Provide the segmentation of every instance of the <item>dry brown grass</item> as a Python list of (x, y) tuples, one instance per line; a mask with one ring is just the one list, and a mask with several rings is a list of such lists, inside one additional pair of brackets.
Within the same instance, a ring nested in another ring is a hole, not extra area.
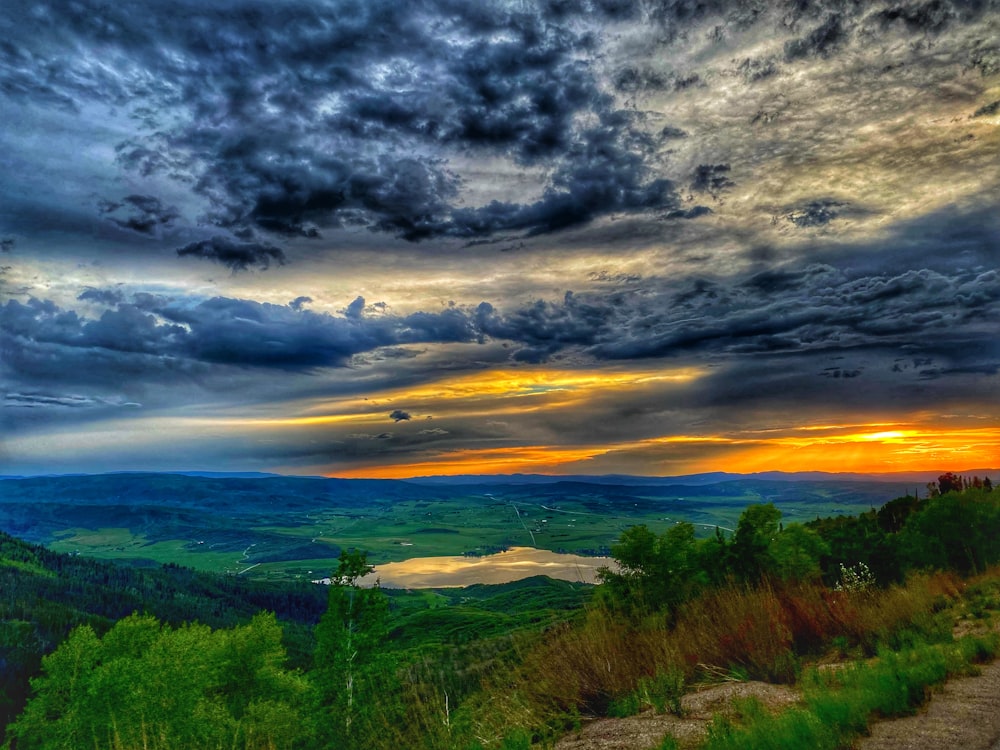
[(735, 668), (744, 676), (775, 681), (786, 681), (794, 676), (792, 653), (794, 637), (782, 597), (772, 586), (766, 584), (756, 587), (733, 586), (711, 592), (684, 606), (680, 611), (675, 629), (668, 635), (683, 650), (686, 667), (705, 665), (724, 669)]
[(635, 691), (641, 680), (651, 678), (659, 672), (682, 672), (688, 682), (723, 678), (760, 679), (772, 682), (793, 682), (801, 659), (819, 655), (834, 640), (867, 650), (904, 628), (922, 627), (933, 612), (959, 595), (963, 584), (958, 577), (947, 574), (914, 575), (905, 584), (871, 592), (834, 592), (818, 584), (729, 586), (705, 594), (681, 607), (673, 618), (656, 614), (636, 622), (600, 606), (593, 607), (581, 623), (556, 627), (527, 652), (519, 669), (493, 680), (483, 697), (490, 710), (478, 713), (484, 724), (478, 729), (479, 737), (498, 737), (511, 726), (566, 728), (576, 716), (603, 715), (612, 701)]

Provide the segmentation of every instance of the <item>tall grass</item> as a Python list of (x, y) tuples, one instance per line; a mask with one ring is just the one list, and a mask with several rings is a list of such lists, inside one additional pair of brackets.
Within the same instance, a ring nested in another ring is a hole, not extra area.
[[(819, 584), (780, 585), (767, 583), (756, 586), (734, 584), (711, 591), (687, 603), (672, 615), (654, 614), (632, 620), (595, 603), (581, 623), (556, 627), (524, 654), (521, 663), (506, 674), (490, 678), (483, 693), (467, 707), (471, 723), (486, 747), (514, 727), (530, 730), (536, 740), (560, 733), (584, 715), (628, 714), (648, 708), (679, 710), (671, 686), (723, 676), (790, 683), (799, 677), (803, 657), (818, 655), (834, 641), (857, 655), (874, 655), (883, 643), (896, 647), (942, 634), (940, 621), (933, 614), (960, 594), (960, 579), (949, 574), (913, 575), (906, 583), (880, 591), (832, 591)], [(790, 716), (785, 731), (806, 736), (814, 720)]]
[(692, 670), (700, 665), (733, 670), (743, 677), (788, 682), (795, 677), (794, 633), (791, 627), (794, 621), (786, 607), (788, 601), (768, 583), (756, 587), (734, 586), (710, 592), (684, 606), (679, 613), (675, 629), (666, 636), (675, 642), (682, 651), (685, 663)]
[[(471, 668), (460, 686), (439, 656), (408, 667), (401, 722), (407, 733), (386, 732), (377, 747), (421, 747), (430, 750), (512, 750), (548, 744), (590, 715), (625, 715), (648, 709), (680, 713), (680, 695), (690, 683), (722, 677), (789, 682), (800, 678), (809, 696), (806, 706), (769, 718), (748, 702), (739, 721), (717, 720), (709, 747), (834, 748), (849, 734), (862, 731), (874, 716), (897, 712), (922, 700), (925, 688), (957, 670), (948, 652), (919, 651), (929, 642), (948, 639), (951, 624), (935, 614), (958, 598), (965, 584), (953, 574), (913, 575), (905, 583), (885, 590), (832, 591), (819, 584), (730, 585), (705, 594), (672, 613), (629, 619), (595, 601), (578, 620), (550, 627), (545, 633), (511, 640), (507, 655), (482, 654), (482, 669)], [(873, 673), (861, 667), (827, 675), (801, 668), (803, 662), (828, 652), (832, 643), (855, 657), (877, 656), (886, 671)], [(995, 650), (993, 645), (961, 642), (952, 649), (974, 661)], [(909, 648), (916, 656), (894, 658), (886, 648)], [(878, 702), (875, 698), (889, 694), (902, 703)], [(893, 681), (892, 670), (905, 670), (907, 678)], [(978, 587), (992, 594), (988, 580)], [(481, 678), (483, 690), (470, 689)]]

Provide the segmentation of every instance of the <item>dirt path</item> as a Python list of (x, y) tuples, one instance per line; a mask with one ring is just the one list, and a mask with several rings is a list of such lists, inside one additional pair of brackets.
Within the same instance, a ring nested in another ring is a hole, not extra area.
[[(853, 750), (1000, 750), (1000, 660), (984, 667), (978, 676), (952, 679), (914, 716), (882, 721), (874, 724), (870, 735), (855, 742)], [(705, 737), (708, 724), (713, 714), (727, 712), (733, 698), (753, 696), (775, 710), (796, 702), (799, 696), (792, 688), (755, 682), (719, 684), (683, 697), (684, 718), (650, 712), (623, 719), (598, 719), (587, 724), (579, 731), (563, 737), (555, 746), (555, 750), (647, 750), (658, 747), (667, 734), (674, 735), (682, 748), (694, 748)]]
[(980, 676), (951, 679), (940, 692), (934, 694), (929, 703), (915, 716), (875, 723), (870, 736), (855, 743), (855, 750), (947, 750), (954, 747), (963, 750), (1000, 750), (1000, 660), (984, 667)]

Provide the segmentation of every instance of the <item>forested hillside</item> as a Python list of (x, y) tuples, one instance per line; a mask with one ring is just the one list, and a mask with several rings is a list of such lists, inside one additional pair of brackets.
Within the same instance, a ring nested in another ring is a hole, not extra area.
[(292, 665), (305, 666), (312, 653), (312, 629), (326, 608), (326, 593), (311, 585), (275, 584), (196, 572), (176, 565), (137, 567), (53, 552), (40, 545), (29, 544), (0, 531), (0, 701), (0, 724), (4, 725), (23, 707), (28, 676), (38, 673), (41, 657), (64, 641), (72, 628), (85, 624), (98, 633), (106, 632), (115, 622), (135, 612), (148, 612), (163, 622), (175, 625), (195, 621), (214, 628), (224, 628), (247, 622), (260, 611), (274, 612), (281, 621)]
[[(85, 625), (98, 638), (133, 613), (145, 614), (137, 628), (171, 630), (193, 622), (214, 630), (248, 626), (259, 612), (273, 613), (277, 620), (256, 627), (281, 636), (280, 642), (267, 647), (283, 649), (282, 667), (309, 670), (316, 642), (315, 629), (327, 607), (328, 588), (309, 583), (257, 581), (237, 576), (206, 573), (171, 564), (139, 567), (55, 552), (0, 532), (0, 731), (22, 710), (28, 694), (28, 678), (39, 673), (43, 656), (65, 642), (72, 629)], [(508, 635), (522, 628), (541, 627), (581, 607), (589, 599), (591, 587), (538, 577), (504, 585), (410, 592), (393, 590), (380, 593), (387, 599), (387, 641), (393, 650), (445, 648)], [(208, 630), (186, 631), (193, 637)]]

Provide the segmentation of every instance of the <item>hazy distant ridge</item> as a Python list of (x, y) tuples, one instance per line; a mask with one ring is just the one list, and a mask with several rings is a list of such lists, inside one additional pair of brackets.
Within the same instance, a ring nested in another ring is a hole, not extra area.
[[(410, 478), (403, 481), (425, 484), (457, 485), (490, 483), (501, 484), (546, 484), (564, 482), (576, 482), (592, 484), (633, 486), (657, 486), (666, 484), (695, 485), (715, 484), (723, 482), (755, 479), (771, 481), (825, 481), (907, 483), (926, 483), (935, 480), (948, 469), (913, 472), (867, 473), (848, 472), (838, 473), (816, 471), (804, 472), (773, 471), (749, 473), (714, 472), (685, 475), (660, 477), (627, 475), (550, 475), (538, 474), (426, 476)], [(965, 476), (1000, 476), (1000, 469), (972, 469), (953, 472)]]
[(1000, 468), (976, 468), (967, 470), (942, 469), (919, 471), (873, 473), (808, 471), (800, 472), (769, 471), (748, 473), (712, 472), (672, 476), (652, 476), (616, 474), (592, 475), (501, 474), (435, 475), (396, 479), (343, 479), (313, 475), (300, 475), (263, 472), (185, 471), (156, 472), (134, 471), (32, 475), (0, 475), (0, 480), (74, 477), (158, 475), (195, 477), (214, 479), (301, 479), (334, 481), (345, 484), (375, 483), (383, 481), (387, 484), (401, 482), (425, 485), (471, 485), (494, 484), (504, 485), (574, 483), (627, 486), (702, 485), (753, 479), (772, 481), (887, 482), (928, 483), (948, 471), (964, 476), (981, 476), (1000, 477)]

